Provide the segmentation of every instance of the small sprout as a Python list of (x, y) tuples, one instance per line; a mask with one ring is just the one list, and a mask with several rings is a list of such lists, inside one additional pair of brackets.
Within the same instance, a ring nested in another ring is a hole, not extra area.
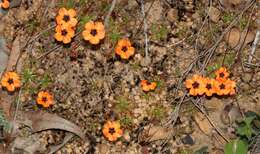
[(27, 83), (32, 82), (36, 79), (36, 76), (31, 69), (27, 68), (26, 70), (25, 68), (22, 74), (22, 79), (23, 83)]
[(84, 40), (88, 41), (92, 44), (96, 45), (100, 43), (100, 40), (104, 39), (105, 35), (105, 28), (102, 22), (95, 22), (91, 21), (85, 24), (85, 29), (82, 34), (84, 39)]
[(62, 9), (59, 9), (58, 16), (56, 17), (56, 21), (58, 25), (68, 24), (72, 26), (73, 27), (75, 27), (76, 26), (78, 21), (77, 20), (75, 17), (76, 15), (76, 11), (74, 9), (70, 9), (68, 10), (64, 8), (60, 8)]
[(144, 92), (145, 91), (146, 92), (155, 90), (156, 86), (157, 88), (157, 83), (155, 82), (149, 82), (146, 80), (142, 80), (141, 82), (141, 86)]
[(127, 39), (123, 39), (119, 40), (115, 49), (115, 53), (123, 59), (128, 59), (132, 56), (133, 56), (135, 52), (135, 48), (133, 46), (132, 48), (131, 42)]
[(62, 25), (58, 25), (55, 30), (56, 30), (56, 32), (54, 36), (57, 41), (62, 42), (65, 44), (67, 44), (71, 42), (71, 38), (74, 37), (75, 33), (73, 27), (72, 27), (68, 24), (64, 24)]
[(37, 104), (41, 105), (46, 108), (54, 104), (53, 95), (48, 92), (42, 91), (38, 93), (37, 102)]
[(123, 131), (122, 130), (119, 122), (117, 121), (107, 121), (104, 125), (102, 131), (104, 136), (110, 141), (115, 141), (123, 135)]
[(9, 92), (13, 92), (17, 89), (21, 87), (21, 84), (19, 75), (15, 72), (8, 72), (4, 74), (2, 78), (1, 83), (2, 87), (6, 88)]
[(120, 123), (124, 126), (131, 126), (133, 123), (133, 119), (129, 116), (125, 116), (120, 119)]
[(0, 5), (0, 7), (4, 9), (8, 9), (10, 5), (10, 4), (9, 0), (1, 0)]
[(161, 106), (158, 106), (154, 107), (151, 111), (151, 116), (156, 119), (160, 119), (164, 117), (166, 112), (165, 113), (165, 108), (164, 108)]
[(118, 100), (117, 104), (116, 102), (116, 108), (115, 106), (116, 110), (118, 110), (120, 112), (124, 112), (128, 110), (130, 105), (128, 101), (126, 101), (128, 100), (123, 97), (120, 97)]

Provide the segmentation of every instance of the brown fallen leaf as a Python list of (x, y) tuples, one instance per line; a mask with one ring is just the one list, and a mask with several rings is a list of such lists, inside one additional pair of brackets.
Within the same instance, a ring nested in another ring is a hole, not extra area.
[(240, 39), (241, 34), (239, 29), (235, 27), (231, 29), (225, 36), (225, 40), (231, 48), (236, 48), (234, 47), (238, 46)]
[(213, 128), (206, 117), (200, 112), (198, 112), (194, 117), (194, 119), (196, 123), (202, 132), (203, 132), (207, 135), (210, 135), (213, 129)]
[(85, 134), (83, 132), (79, 127), (71, 122), (56, 115), (40, 111), (38, 112), (27, 112), (23, 114), (24, 116), (24, 120), (20, 122), (30, 127), (34, 133), (39, 132), (46, 130), (56, 129), (63, 130), (73, 133), (80, 137), (81, 139), (86, 140)]
[(147, 142), (151, 142), (159, 140), (166, 139), (172, 136), (173, 130), (171, 129), (160, 126), (147, 126), (142, 133), (141, 138), (141, 140)]
[(240, 28), (235, 27), (231, 29), (229, 33), (226, 34), (225, 39), (225, 40), (231, 48), (235, 48), (236, 49), (242, 48), (249, 43), (251, 43), (254, 39), (255, 38), (256, 30), (249, 28), (244, 29), (242, 32), (238, 29)]
[(45, 147), (41, 145), (40, 141), (39, 136), (38, 134), (35, 134), (28, 137), (16, 137), (12, 144), (11, 151), (13, 153), (24, 153), (33, 154), (38, 153), (42, 153), (47, 150), (46, 149)]
[(17, 36), (13, 43), (11, 52), (10, 53), (10, 54), (7, 65), (6, 70), (9, 71), (13, 70), (13, 67), (16, 66), (18, 59), (20, 55), (20, 38), (21, 37)]

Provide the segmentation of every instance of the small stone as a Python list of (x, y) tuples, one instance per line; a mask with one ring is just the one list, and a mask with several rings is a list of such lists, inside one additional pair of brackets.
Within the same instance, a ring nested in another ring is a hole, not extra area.
[(44, 75), (45, 72), (44, 69), (38, 69), (37, 72), (37, 74), (42, 75)]
[(169, 22), (176, 22), (178, 19), (178, 10), (176, 9), (170, 9), (168, 13), (167, 14), (167, 18)]
[(192, 137), (188, 134), (189, 135), (187, 135), (183, 138), (181, 140), (183, 144), (192, 145), (196, 144), (195, 143)]

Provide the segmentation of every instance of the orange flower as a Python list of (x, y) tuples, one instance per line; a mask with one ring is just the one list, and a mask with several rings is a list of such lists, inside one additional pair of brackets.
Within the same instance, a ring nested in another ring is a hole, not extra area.
[(150, 84), (147, 80), (143, 80), (142, 79), (141, 84), (143, 91), (147, 92), (150, 91), (155, 90), (156, 86), (157, 86), (156, 82), (151, 82)]
[(100, 40), (104, 39), (105, 35), (105, 29), (104, 25), (100, 22), (95, 22), (91, 21), (85, 24), (85, 29), (82, 34), (84, 39), (84, 40), (88, 41), (92, 44), (97, 45), (95, 44), (99, 44)]
[(104, 135), (109, 141), (115, 141), (122, 136), (123, 132), (121, 128), (119, 127), (121, 127), (119, 122), (117, 121), (108, 121), (104, 124), (103, 129), (102, 131)]
[(221, 81), (225, 80), (229, 77), (229, 73), (228, 73), (226, 68), (224, 67), (219, 68), (215, 73), (216, 77), (216, 80)]
[(38, 93), (37, 102), (37, 104), (39, 104), (46, 108), (49, 107), (49, 106), (54, 104), (53, 97), (50, 93), (42, 91)]
[(10, 2), (7, 0), (2, 0), (2, 2), (0, 2), (0, 7), (4, 9), (8, 9), (10, 5)]
[(77, 20), (75, 17), (76, 15), (76, 11), (74, 9), (70, 9), (68, 10), (65, 8), (60, 8), (58, 14), (57, 18), (56, 16), (56, 21), (58, 25), (68, 24), (72, 26), (73, 27), (75, 27), (78, 21)]
[(56, 32), (54, 36), (56, 40), (65, 43), (63, 44), (67, 44), (71, 42), (71, 38), (74, 37), (75, 33), (73, 28), (68, 24), (64, 24), (62, 25), (58, 25), (55, 30)]
[(130, 59), (128, 58), (132, 56), (133, 55), (134, 55), (135, 50), (134, 47), (131, 46), (131, 42), (127, 39), (123, 39), (119, 40), (115, 49), (116, 54), (120, 56), (123, 59)]
[(207, 78), (204, 78), (204, 82), (203, 80), (204, 84), (204, 89), (206, 96), (212, 96), (215, 92), (216, 94), (216, 87), (215, 89), (216, 84), (216, 80)]
[(205, 91), (204, 86), (205, 88), (205, 85), (203, 81), (204, 81), (203, 77), (202, 77), (198, 75), (193, 75), (192, 79), (187, 79), (185, 82), (186, 88), (189, 89), (189, 94), (194, 96), (198, 95), (202, 95)]
[(216, 93), (219, 95), (226, 95), (230, 94), (231, 95), (235, 94), (235, 90), (236, 84), (235, 82), (229, 79), (228, 79), (224, 81), (219, 81), (215, 83), (217, 83), (216, 86)]
[(8, 72), (4, 74), (2, 79), (1, 81), (2, 87), (4, 87), (10, 92), (16, 91), (15, 90), (15, 89), (20, 87), (21, 85), (20, 78), (17, 73), (13, 72)]

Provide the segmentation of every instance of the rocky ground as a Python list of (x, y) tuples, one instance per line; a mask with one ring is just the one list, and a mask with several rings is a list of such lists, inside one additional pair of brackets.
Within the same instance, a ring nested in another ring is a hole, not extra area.
[[(128, 154), (143, 153), (176, 153), (185, 154), (194, 153), (199, 154), (206, 153), (219, 154), (224, 153), (224, 147), (226, 143), (240, 136), (234, 131), (238, 128), (237, 121), (247, 117), (247, 113), (253, 113), (258, 116), (255, 120), (257, 131), (249, 141), (249, 151), (254, 152), (254, 146), (259, 136), (260, 93), (259, 89), (260, 79), (259, 64), (260, 51), (257, 45), (253, 56), (251, 53), (259, 26), (259, 9), (256, 1), (231, 0), (207, 1), (177, 0), (179, 1), (159, 0), (126, 0), (118, 0), (110, 16), (106, 31), (106, 38), (98, 45), (91, 45), (83, 40), (81, 33), (85, 23), (91, 20), (104, 22), (109, 12), (113, 0), (77, 0), (73, 1), (51, 0), (47, 1), (39, 0), (32, 1), (26, 0), (20, 4), (3, 12), (0, 18), (0, 36), (8, 50), (12, 49), (13, 41), (19, 38), (21, 51), (16, 69), (23, 79), (23, 85), (19, 93), (19, 111), (42, 111), (55, 114), (77, 125), (87, 137), (87, 142), (75, 136), (54, 152), (58, 154), (109, 153), (124, 153)], [(184, 82), (194, 74), (202, 74), (206, 76), (214, 76), (214, 71), (222, 66), (228, 68), (232, 78), (236, 83), (236, 94), (232, 96), (194, 97), (188, 95)], [(54, 40), (55, 18), (59, 9), (64, 6), (74, 8), (77, 13), (78, 25), (76, 31), (76, 36), (69, 45), (61, 44)], [(49, 130), (37, 133), (42, 149), (35, 153), (47, 153), (51, 146), (62, 144), (66, 131), (56, 130)], [(102, 128), (105, 122), (112, 119), (120, 121), (124, 133), (122, 138), (115, 142), (107, 141), (102, 132)], [(128, 38), (133, 44), (135, 51), (134, 56), (128, 60), (123, 60), (116, 56), (114, 51), (117, 41), (122, 38)], [(47, 90), (55, 95), (55, 104), (47, 109), (37, 105), (35, 99), (40, 90)], [(154, 91), (146, 93), (142, 89), (139, 82), (144, 79), (156, 82), (158, 86)], [(145, 46), (144, 26), (148, 27), (147, 33), (149, 42), (148, 46)], [(19, 136), (28, 137), (28, 129), (25, 133), (20, 131)], [(149, 48), (147, 58), (145, 54), (145, 47)], [(142, 12), (142, 5), (146, 14), (144, 19)], [(26, 151), (24, 146), (18, 150)]]

